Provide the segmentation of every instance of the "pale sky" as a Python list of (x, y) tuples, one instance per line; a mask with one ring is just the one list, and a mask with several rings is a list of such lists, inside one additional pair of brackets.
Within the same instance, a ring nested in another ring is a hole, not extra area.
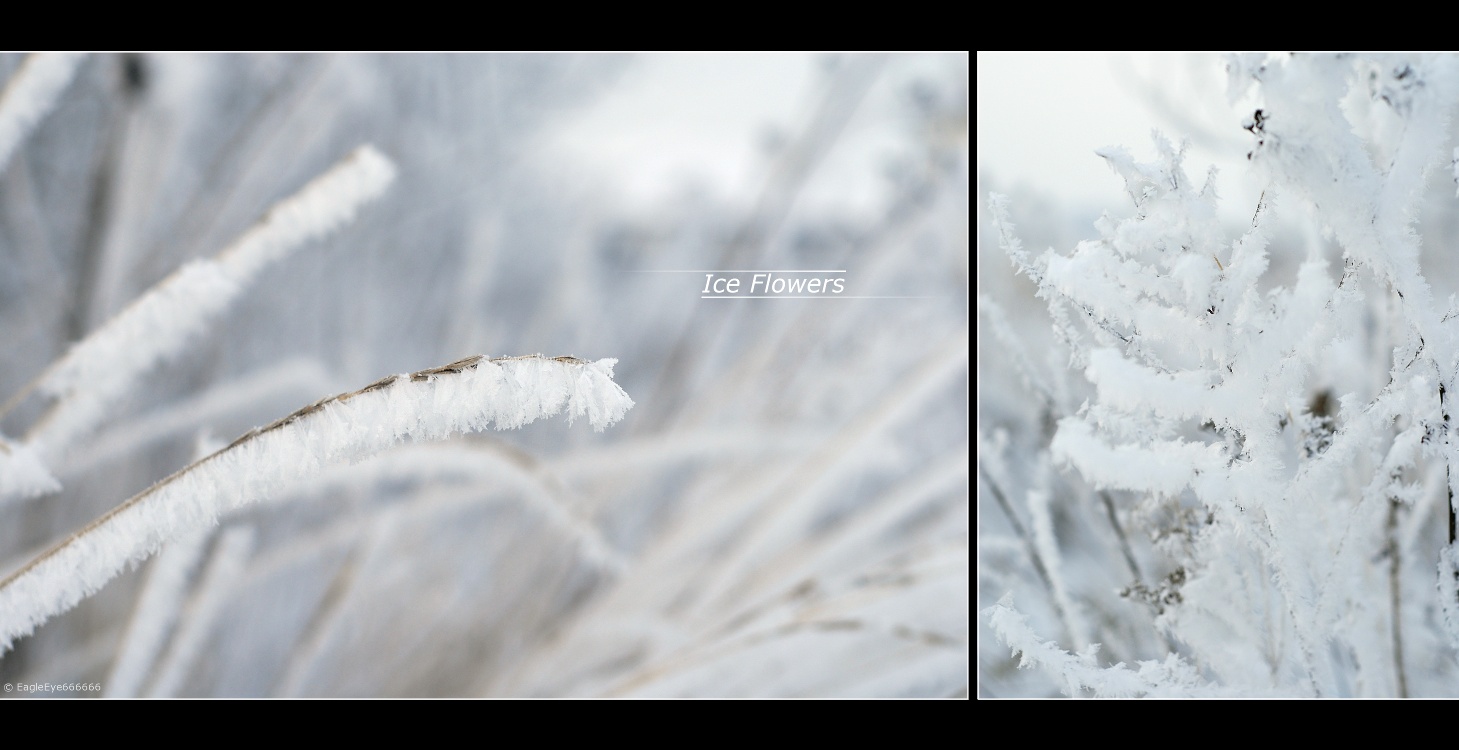
[[(554, 127), (552, 143), (586, 169), (612, 181), (614, 196), (626, 206), (653, 207), (669, 199), (686, 184), (700, 184), (719, 190), (724, 198), (752, 201), (763, 183), (768, 162), (763, 143), (775, 133), (785, 138), (804, 129), (825, 94), (827, 54), (655, 54), (639, 56), (627, 67), (612, 93), (573, 118)], [(883, 172), (891, 156), (905, 143), (911, 105), (905, 92), (912, 81), (924, 78), (946, 84), (964, 74), (969, 63), (966, 54), (909, 54), (891, 56), (796, 201), (802, 206), (836, 207), (851, 211), (874, 211), (885, 203), (889, 184)]]
[(1156, 127), (1172, 141), (1192, 137), (1186, 169), (1193, 179), (1201, 180), (1212, 163), (1220, 169), (1219, 192), (1226, 199), (1223, 211), (1245, 212), (1249, 189), (1244, 157), (1249, 139), (1239, 126), (1248, 113), (1245, 102), (1229, 103), (1226, 94), (1224, 65), (1218, 55), (1097, 53), (978, 53), (977, 57), (977, 155), (980, 175), (990, 175), (1008, 189), (1020, 183), (1050, 195), (1067, 204), (1104, 207), (1122, 197), (1121, 183), (1093, 151), (1104, 146), (1123, 145), (1142, 161), (1153, 157), (1149, 132)]

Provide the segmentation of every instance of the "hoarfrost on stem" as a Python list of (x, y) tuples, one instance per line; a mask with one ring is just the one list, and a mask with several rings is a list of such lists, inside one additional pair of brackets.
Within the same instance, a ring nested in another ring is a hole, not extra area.
[(222, 514), (273, 495), (291, 483), (315, 475), (331, 465), (356, 462), (403, 441), (441, 440), (455, 434), (488, 429), (512, 429), (562, 412), (571, 419), (584, 416), (599, 431), (623, 418), (634, 402), (611, 379), (615, 359), (592, 361), (531, 356), (492, 359), (473, 357), (438, 368), (385, 378), (363, 389), (316, 403), (256, 430), (137, 495), (0, 583), (0, 647), (5, 648), (52, 616), (74, 606), (132, 563), (150, 557), (166, 540), (193, 534), (215, 523)]

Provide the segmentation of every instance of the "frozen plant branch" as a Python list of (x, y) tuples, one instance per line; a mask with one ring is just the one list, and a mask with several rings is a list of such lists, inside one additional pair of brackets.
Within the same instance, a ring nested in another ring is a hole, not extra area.
[(100, 423), (112, 405), (127, 392), (142, 375), (175, 356), (189, 340), (200, 334), (226, 311), (265, 267), (281, 260), (306, 243), (324, 237), (352, 220), (360, 207), (380, 197), (394, 179), (395, 166), (368, 144), (359, 148), (293, 196), (275, 205), (260, 222), (212, 259), (196, 260), (181, 267), (67, 352), (29, 386), (0, 408), (0, 414), (6, 413), (36, 388), (57, 400), (49, 412), (28, 432), (26, 442), (35, 447), (45, 461), (55, 461), (78, 436)]
[[(999, 640), (1070, 695), (1176, 695), (1216, 688), (1244, 696), (1282, 690), (1317, 696), (1453, 695), (1453, 650), (1459, 642), (1459, 555), (1453, 543), (1459, 456), (1451, 423), (1459, 331), (1434, 289), (1454, 284), (1452, 269), (1440, 259), (1427, 269), (1422, 249), (1452, 247), (1451, 227), (1426, 218), (1426, 175), (1451, 143), (1459, 60), (1451, 55), (1281, 55), (1233, 58), (1228, 65), (1237, 96), (1254, 93), (1245, 127), (1254, 141), (1247, 156), (1261, 184), (1249, 227), (1233, 232), (1219, 214), (1214, 181), (1199, 189), (1182, 167), (1183, 151), (1157, 135), (1154, 162), (1140, 162), (1121, 149), (1101, 150), (1136, 207), (1096, 221), (1097, 235), (1066, 250), (1029, 254), (1014, 233), (1005, 199), (990, 200), (990, 233), (1047, 304), (1055, 340), (1069, 345), (1069, 377), (1030, 378), (1027, 358), (1015, 356), (1003, 363), (1017, 392), (979, 397), (1000, 407), (998, 431), (1021, 430), (1007, 457), (980, 451), (979, 501), (1006, 511), (1057, 482), (1049, 457), (1104, 494), (1086, 508), (1052, 494), (1012, 526), (1028, 558), (1000, 555), (999, 585), (1022, 588), (1020, 598), (1052, 591), (1075, 560), (1108, 560), (1107, 569), (1063, 578), (1071, 601), (1098, 607), (1110, 578), (1143, 565), (1151, 582), (1164, 577), (1152, 616), (1113, 608), (1091, 637), (1129, 664), (1150, 653), (1160, 660), (1105, 668), (1072, 632), (1070, 650), (1033, 634), (1057, 626), (1063, 611), (1029, 628), (1007, 599), (982, 611)], [(1118, 539), (1074, 538), (1061, 532), (1091, 520), (1097, 512), (1115, 526)], [(980, 299), (979, 313), (996, 338), (1017, 344), (1021, 332)], [(1047, 435), (1051, 387), (1069, 405)], [(1014, 483), (998, 470), (1004, 460), (1019, 467)], [(1438, 556), (1437, 571), (1415, 563)]]
[[(982, 610), (980, 614), (1004, 644), (1011, 648), (1021, 668), (1039, 667), (1059, 676), (1066, 695), (1079, 696), (1087, 691), (1096, 697), (1115, 698), (1140, 697), (1165, 698), (1206, 698), (1251, 697), (1251, 692), (1234, 689), (1211, 683), (1193, 666), (1174, 653), (1169, 653), (1163, 661), (1141, 661), (1135, 670), (1121, 662), (1108, 667), (1099, 666), (1096, 659), (1098, 643), (1076, 655), (1038, 637), (1028, 625), (1026, 616), (1014, 609), (1012, 597), (1009, 593), (995, 605)], [(1273, 689), (1270, 694), (1282, 695)]]
[(53, 109), (62, 91), (69, 85), (84, 55), (71, 53), (51, 54), (36, 53), (28, 56), (0, 93), (0, 173), (4, 169), (16, 148), (39, 122)]
[(530, 356), (489, 358), (479, 355), (411, 374), (389, 376), (358, 390), (313, 403), (269, 425), (251, 430), (224, 448), (188, 466), (128, 500), (0, 582), (0, 650), (99, 589), (127, 566), (151, 556), (164, 542), (212, 525), (221, 514), (272, 495), (288, 484), (315, 475), (328, 466), (356, 462), (403, 441), (439, 440), (461, 432), (514, 428), (561, 413), (586, 418), (599, 432), (622, 418), (634, 403), (612, 379), (613, 358), (591, 362), (571, 357)]
[(9, 499), (28, 499), (59, 491), (61, 486), (58, 480), (52, 475), (36, 452), (27, 444), (9, 441), (0, 435), (0, 502)]

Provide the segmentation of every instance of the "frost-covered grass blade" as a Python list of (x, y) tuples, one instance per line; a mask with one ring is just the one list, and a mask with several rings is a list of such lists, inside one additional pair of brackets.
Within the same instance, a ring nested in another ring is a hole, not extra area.
[(403, 441), (441, 440), (455, 434), (489, 429), (511, 429), (558, 414), (585, 418), (598, 431), (622, 419), (634, 403), (612, 379), (614, 359), (591, 362), (569, 357), (529, 356), (493, 358), (477, 356), (415, 373), (387, 377), (361, 389), (318, 401), (266, 426), (249, 431), (228, 446), (183, 469), (128, 500), (0, 582), (0, 649), (9, 646), (53, 615), (69, 609), (131, 564), (151, 556), (167, 540), (193, 533), (216, 522), (222, 514), (274, 494), (292, 482), (316, 475), (325, 467), (358, 461)]

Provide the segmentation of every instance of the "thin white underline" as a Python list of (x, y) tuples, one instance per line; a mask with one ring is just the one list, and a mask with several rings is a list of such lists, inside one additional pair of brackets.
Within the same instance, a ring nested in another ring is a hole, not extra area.
[(718, 295), (714, 296), (704, 295), (700, 299), (929, 299), (933, 297), (923, 296), (875, 296), (837, 295), (790, 296), (786, 295), (764, 295), (760, 296), (738, 295)]
[(666, 268), (654, 268), (654, 270), (645, 270), (627, 271), (627, 273), (846, 273), (845, 267), (838, 270), (832, 270), (832, 268), (784, 268), (727, 268), (727, 270), (715, 270), (715, 268), (674, 268), (670, 270)]

